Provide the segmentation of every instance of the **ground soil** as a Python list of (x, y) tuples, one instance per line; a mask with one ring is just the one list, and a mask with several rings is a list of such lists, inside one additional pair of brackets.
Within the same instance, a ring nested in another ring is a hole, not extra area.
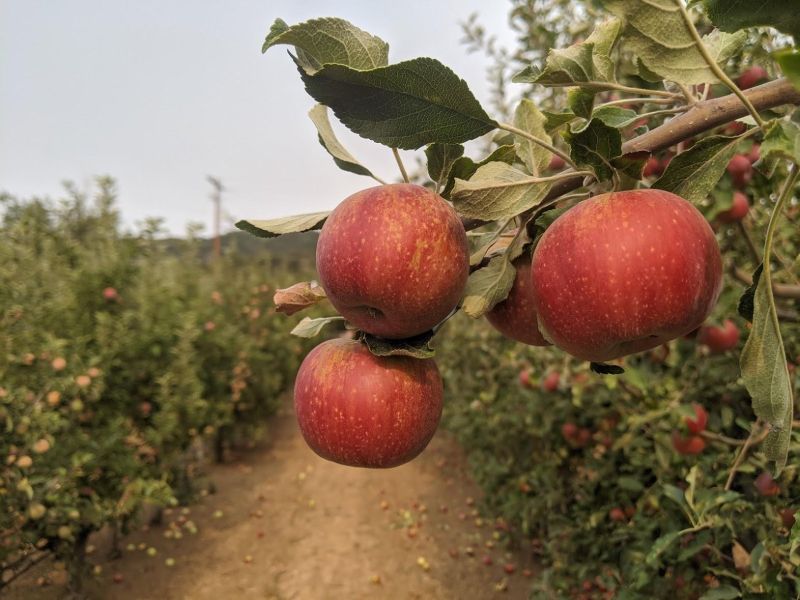
[[(524, 559), (507, 551), (502, 531), (492, 519), (479, 517), (476, 506), (480, 491), (467, 475), (463, 454), (450, 436), (440, 431), (422, 456), (406, 465), (391, 470), (366, 470), (343, 467), (318, 458), (304, 444), (289, 409), (272, 422), (267, 445), (239, 454), (230, 463), (209, 468), (217, 491), (188, 508), (167, 510), (162, 524), (133, 532), (121, 540), (122, 558), (107, 559), (108, 539), (94, 539), (91, 563), (103, 569), (86, 582), (86, 596), (92, 599), (214, 600), (226, 598), (283, 600), (288, 599), (438, 599), (527, 598), (531, 580)], [(44, 562), (7, 590), (9, 600), (54, 600), (66, 594), (62, 579), (52, 562)], [(164, 537), (167, 530), (181, 530), (181, 539)], [(196, 523), (197, 533), (191, 535), (186, 526), (186, 520)]]

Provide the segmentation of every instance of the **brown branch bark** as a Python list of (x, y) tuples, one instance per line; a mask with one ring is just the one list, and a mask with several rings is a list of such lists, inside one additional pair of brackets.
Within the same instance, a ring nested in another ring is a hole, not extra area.
[[(655, 152), (671, 147), (686, 139), (742, 117), (748, 114), (748, 110), (733, 93), (723, 97), (699, 102), (690, 107), (685, 113), (644, 134), (625, 142), (622, 147), (623, 154), (640, 151)], [(800, 92), (792, 86), (787, 79), (782, 78), (747, 90), (743, 92), (757, 110), (763, 110), (787, 104), (800, 104)], [(551, 200), (581, 187), (584, 178), (577, 176), (556, 181), (544, 201)], [(475, 219), (468, 219), (463, 221), (465, 228), (469, 230), (477, 228), (485, 222)]]

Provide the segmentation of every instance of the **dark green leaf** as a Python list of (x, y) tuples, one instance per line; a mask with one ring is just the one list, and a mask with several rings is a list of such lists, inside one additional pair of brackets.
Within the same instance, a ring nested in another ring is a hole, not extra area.
[(607, 363), (590, 362), (590, 369), (594, 372), (598, 374), (604, 374), (617, 375), (622, 374), (625, 372), (624, 368), (617, 365), (605, 364)]
[(576, 119), (577, 115), (570, 111), (564, 112), (558, 112), (542, 111), (546, 119), (545, 128), (548, 133), (551, 133), (560, 127)]
[(650, 154), (645, 151), (639, 151), (626, 154), (612, 159), (611, 163), (613, 167), (633, 181), (640, 181), (644, 166)]
[(309, 116), (317, 129), (319, 142), (332, 157), (336, 165), (343, 170), (351, 173), (373, 177), (372, 173), (355, 159), (342, 145), (336, 137), (329, 121), (327, 107), (318, 104), (309, 111)]
[(365, 71), (360, 71), (341, 65), (325, 65), (312, 76), (299, 69), (307, 91), (315, 100), (331, 108), (342, 123), (357, 134), (387, 146), (405, 149), (415, 149), (430, 143), (458, 144), (478, 137), (496, 128), (496, 124), (486, 113), (472, 94), (464, 81), (443, 64), (431, 58), (417, 58), (388, 66)]
[(425, 150), (427, 161), (427, 169), (430, 177), (440, 188), (443, 182), (446, 182), (454, 162), (462, 156), (464, 152), (464, 146), (456, 144), (442, 144), (436, 143), (428, 146)]
[(586, 119), (590, 119), (592, 114), (595, 92), (578, 88), (570, 88), (567, 94), (567, 104), (570, 110), (576, 115)]
[(783, 32), (793, 36), (800, 42), (800, 13), (797, 6), (790, 7), (791, 2), (787, 0), (703, 0), (709, 19), (721, 30), (731, 32), (750, 27), (763, 26), (773, 27)]
[(698, 600), (733, 600), (743, 597), (739, 589), (733, 586), (727, 584), (723, 584), (715, 588), (708, 589)]
[(320, 229), (329, 215), (331, 211), (324, 212), (305, 214), (279, 218), (270, 220), (243, 220), (239, 221), (234, 225), (238, 228), (258, 237), (269, 238), (291, 233), (298, 233)]
[(754, 301), (756, 289), (763, 269), (763, 263), (760, 263), (753, 274), (753, 282), (745, 291), (742, 295), (739, 300), (737, 309), (739, 314), (749, 322), (753, 322), (754, 308)]
[(610, 127), (598, 119), (592, 119), (586, 127), (578, 132), (565, 132), (564, 136), (571, 148), (570, 153), (573, 160), (579, 167), (588, 167), (595, 172), (599, 181), (609, 180), (613, 174), (611, 160), (621, 155), (621, 134), (616, 128)]
[(390, 340), (379, 338), (363, 332), (360, 334), (360, 338), (365, 344), (371, 353), (377, 356), (407, 356), (420, 359), (432, 358), (435, 352), (430, 345), (434, 332), (430, 331), (414, 337), (402, 340)]
[(658, 538), (651, 547), (646, 557), (645, 562), (651, 566), (656, 566), (659, 561), (659, 557), (680, 537), (681, 533), (680, 531), (672, 531)]
[(689, 149), (676, 156), (672, 159), (663, 175), (653, 184), (653, 188), (669, 191), (691, 202), (698, 203), (705, 199), (723, 175), (728, 163), (735, 152), (739, 139), (735, 137), (712, 136), (700, 140)]
[(319, 18), (289, 27), (284, 21), (276, 18), (262, 47), (262, 52), (266, 52), (270, 47), (280, 44), (293, 45), (297, 50), (299, 59), (305, 71), (310, 74), (319, 70), (323, 65), (330, 64), (344, 65), (354, 69), (365, 70), (386, 66), (388, 62), (388, 44), (342, 19), (334, 18)]

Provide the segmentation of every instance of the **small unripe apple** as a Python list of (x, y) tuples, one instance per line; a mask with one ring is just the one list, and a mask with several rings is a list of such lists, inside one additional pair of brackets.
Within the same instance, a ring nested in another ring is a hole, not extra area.
[(695, 329), (705, 320), (716, 302), (722, 284), (722, 260), (715, 236), (704, 216), (689, 202), (669, 192), (651, 189), (607, 193), (584, 201), (563, 213), (545, 231), (534, 251), (532, 263), (534, 302), (542, 333), (558, 347), (581, 359), (602, 362), (655, 347)]
[(701, 436), (697, 435), (683, 436), (679, 431), (675, 430), (672, 434), (672, 443), (674, 448), (679, 454), (686, 455), (696, 455), (701, 453), (705, 447), (705, 441)]
[(732, 179), (734, 186), (738, 188), (745, 188), (750, 182), (753, 175), (753, 168), (750, 160), (747, 155), (741, 154), (736, 154), (730, 160), (726, 168)]
[(755, 486), (760, 495), (766, 497), (779, 495), (781, 490), (779, 486), (770, 473), (765, 471), (758, 475), (754, 483)]
[(590, 429), (586, 428), (580, 428), (577, 434), (576, 438), (576, 442), (579, 447), (585, 447), (590, 442), (592, 437), (592, 433)]
[(410, 461), (423, 451), (437, 429), (442, 409), (443, 384), (434, 360), (399, 356), (378, 357), (371, 354), (362, 342), (336, 338), (325, 342), (312, 350), (302, 363), (295, 382), (294, 401), (297, 419), (304, 438), (310, 447), (322, 457), (344, 465), (376, 468), (393, 467)]
[(321, 283), (334, 307), (355, 327), (377, 336), (391, 339), (408, 338), (426, 332), (442, 321), (460, 301), (469, 273), (469, 251), (464, 227), (452, 207), (429, 189), (413, 184), (392, 184), (365, 189), (345, 199), (326, 220), (317, 243), (316, 261)]
[(566, 163), (562, 157), (554, 154), (551, 158), (547, 168), (552, 171), (559, 171), (564, 168)]
[(703, 326), (700, 330), (696, 338), (699, 343), (708, 347), (711, 352), (715, 354), (725, 352), (736, 348), (739, 342), (740, 336), (740, 331), (736, 324), (730, 319), (726, 319), (722, 327), (714, 326)]
[(485, 315), (490, 324), (507, 338), (526, 344), (534, 346), (547, 346), (551, 344), (543, 337), (538, 328), (538, 321), (534, 305), (531, 275), (531, 255), (527, 252), (512, 262), (516, 272), (514, 283), (506, 299), (496, 305)]
[(57, 357), (52, 361), (51, 366), (55, 371), (62, 371), (67, 365), (67, 361), (62, 357)]
[(110, 301), (114, 301), (118, 299), (118, 294), (117, 290), (113, 287), (106, 287), (103, 291), (103, 296), (105, 300)]
[(555, 371), (551, 371), (544, 379), (542, 382), (542, 387), (544, 391), (551, 392), (557, 391), (560, 383), (560, 374)]
[(578, 428), (576, 424), (572, 422), (567, 422), (562, 425), (561, 431), (563, 436), (567, 441), (571, 441), (575, 439), (578, 432)]
[(703, 406), (694, 402), (693, 407), (695, 414), (695, 418), (685, 417), (684, 421), (685, 421), (687, 428), (692, 434), (699, 434), (706, 429), (708, 416), (706, 411)]
[(795, 522), (795, 509), (791, 508), (786, 508), (779, 511), (779, 512), (783, 526), (790, 529), (794, 526)]
[(626, 516), (622, 508), (614, 507), (609, 512), (609, 516), (611, 520), (617, 522), (621, 522), (626, 520)]
[(758, 65), (754, 65), (746, 70), (738, 77), (737, 82), (738, 87), (743, 90), (748, 89), (768, 79), (768, 73), (764, 68)]
[(749, 204), (747, 196), (742, 192), (738, 190), (733, 192), (733, 200), (730, 208), (719, 213), (716, 218), (720, 223), (732, 223), (743, 220), (749, 211)]
[(526, 388), (530, 388), (532, 387), (531, 383), (530, 372), (528, 369), (525, 369), (519, 372), (519, 382), (522, 387)]

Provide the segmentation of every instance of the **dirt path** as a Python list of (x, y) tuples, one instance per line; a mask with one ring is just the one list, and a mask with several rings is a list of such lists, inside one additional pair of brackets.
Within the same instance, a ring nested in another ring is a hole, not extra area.
[[(88, 586), (89, 598), (146, 600), (289, 599), (437, 599), (526, 598), (530, 582), (519, 559), (506, 552), (501, 529), (477, 516), (472, 500), (480, 492), (467, 475), (461, 451), (447, 434), (439, 432), (426, 452), (412, 463), (385, 472), (347, 468), (319, 459), (304, 444), (291, 413), (278, 416), (272, 425), (270, 446), (245, 454), (232, 464), (212, 468), (211, 477), (219, 491), (188, 509), (169, 512), (163, 525), (131, 534), (123, 542), (123, 558), (112, 561), (99, 558), (99, 548), (91, 557), (103, 570)], [(61, 588), (55, 585), (36, 586), (35, 580), (53, 569), (47, 566), (13, 587), (9, 597), (41, 600), (60, 597)], [(163, 536), (171, 524), (183, 532), (180, 540)], [(188, 533), (184, 520), (191, 520), (199, 529), (195, 535)], [(515, 571), (508, 575), (503, 567), (514, 564)], [(147, 554), (150, 547), (157, 549), (154, 557)]]

